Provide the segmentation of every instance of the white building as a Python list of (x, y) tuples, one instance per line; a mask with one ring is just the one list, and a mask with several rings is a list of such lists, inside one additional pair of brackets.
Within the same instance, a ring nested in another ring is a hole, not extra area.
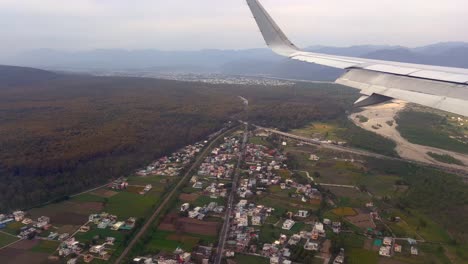
[(295, 222), (295, 221), (288, 219), (283, 223), (282, 228), (282, 229), (287, 230), (289, 230), (294, 226)]

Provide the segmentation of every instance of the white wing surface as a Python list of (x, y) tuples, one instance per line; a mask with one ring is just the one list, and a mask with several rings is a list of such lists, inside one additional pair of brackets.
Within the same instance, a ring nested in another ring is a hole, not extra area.
[(347, 72), (335, 82), (361, 90), (362, 97), (355, 104), (359, 106), (365, 106), (383, 102), (394, 98), (423, 105), (461, 115), (468, 116), (468, 69), (435, 66), (395, 62), (351, 57), (337, 56), (303, 51), (296, 47), (286, 36), (263, 7), (258, 0), (246, 0), (267, 44), (275, 52), (291, 59), (343, 69)]

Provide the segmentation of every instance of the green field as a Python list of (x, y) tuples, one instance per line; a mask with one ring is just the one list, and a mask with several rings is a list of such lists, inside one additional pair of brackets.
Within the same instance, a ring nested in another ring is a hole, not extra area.
[(396, 145), (393, 141), (361, 128), (352, 123), (351, 121), (345, 118), (342, 118), (324, 123), (316, 122), (299, 129), (292, 130), (291, 133), (301, 136), (315, 138), (315, 137), (330, 140), (347, 142), (349, 146), (363, 149), (374, 152), (392, 156), (398, 156), (394, 149), (395, 149)]
[(20, 222), (18, 222), (14, 221), (8, 224), (7, 224), (6, 228), (1, 230), (2, 231), (11, 234), (15, 236), (18, 235), (21, 228), (21, 227), (26, 226)]
[(31, 249), (31, 251), (36, 252), (46, 253), (51, 254), (55, 252), (58, 247), (60, 243), (61, 242), (55, 241), (41, 240), (41, 241)]
[(12, 243), (20, 239), (11, 235), (6, 234), (2, 233), (0, 233), (0, 248)]
[(206, 205), (207, 205), (212, 202), (216, 202), (217, 204), (221, 206), (221, 205), (225, 205), (225, 199), (221, 197), (217, 198), (211, 198), (208, 196), (207, 196), (201, 195), (203, 196), (199, 196), (193, 204), (193, 206), (198, 206), (202, 207)]
[(157, 230), (152, 234), (150, 239), (145, 246), (145, 249), (150, 252), (157, 252), (159, 251), (172, 252), (178, 247), (190, 252), (197, 244), (209, 244), (217, 242), (217, 237), (205, 236), (201, 235), (184, 233), (180, 234), (175, 232)]
[(423, 145), (464, 153), (468, 153), (468, 144), (460, 142), (460, 141), (450, 137), (457, 136), (463, 137), (463, 136), (468, 135), (468, 130), (458, 128), (450, 123), (447, 117), (432, 113), (413, 111), (402, 111), (397, 119), (398, 127), (397, 127), (402, 136), (412, 143)]
[(145, 196), (138, 194), (126, 192), (121, 192), (116, 195), (109, 198), (107, 203), (104, 209), (108, 213), (117, 215), (121, 219), (132, 217), (143, 217), (149, 214), (158, 201), (159, 200), (149, 196)]
[(269, 148), (272, 148), (272, 144), (263, 137), (250, 137), (248, 140), (249, 143), (252, 144), (261, 145), (265, 146)]
[(270, 262), (268, 258), (256, 256), (239, 254), (236, 254), (234, 258), (234, 261), (239, 264), (269, 264)]
[(428, 152), (427, 154), (436, 160), (442, 162), (449, 164), (454, 164), (463, 166), (465, 164), (459, 160), (449, 155), (445, 154), (439, 154), (431, 152)]
[(377, 252), (363, 249), (356, 248), (352, 248), (351, 250), (345, 252), (349, 264), (373, 264), (378, 263), (378, 259), (379, 257)]
[(85, 193), (72, 198), (71, 200), (74, 201), (82, 203), (91, 202), (103, 202), (107, 199), (106, 198), (90, 193)]

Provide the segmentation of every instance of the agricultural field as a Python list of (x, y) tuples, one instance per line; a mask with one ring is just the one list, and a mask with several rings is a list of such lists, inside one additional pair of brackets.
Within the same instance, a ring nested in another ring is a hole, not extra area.
[(236, 254), (236, 255), (232, 260), (236, 262), (238, 264), (269, 264), (270, 262), (268, 258), (261, 257), (257, 256), (247, 255), (240, 254)]
[[(28, 211), (28, 217), (35, 219), (42, 216), (46, 216), (50, 217), (52, 226), (49, 230), (39, 234), (40, 237), (46, 237), (52, 232), (74, 234), (75, 239), (83, 243), (104, 243), (107, 237), (114, 237), (116, 240), (113, 246), (107, 248), (111, 252), (123, 250), (121, 247), (128, 238), (132, 231), (116, 231), (112, 230), (108, 227), (104, 229), (99, 229), (96, 224), (88, 223), (90, 231), (82, 233), (77, 231), (80, 227), (88, 222), (89, 215), (104, 212), (111, 214), (116, 215), (121, 222), (131, 217), (139, 219), (147, 217), (159, 202), (166, 189), (170, 187), (176, 178), (170, 177), (155, 176), (141, 177), (134, 176), (127, 179), (129, 184), (128, 189), (120, 190), (113, 190), (106, 187), (102, 188), (70, 198), (61, 202), (49, 204), (42, 207), (34, 208)], [(28, 243), (22, 241), (2, 251), (0, 255), (0, 261), (3, 253), (9, 255), (9, 251), (19, 251), (13, 247), (17, 245), (21, 247), (21, 253), (18, 253), (21, 258), (29, 259), (30, 256), (41, 257), (43, 262), (50, 255), (54, 254), (59, 244), (59, 241), (33, 240), (34, 244)], [(16, 236), (24, 225), (19, 222), (13, 222), (6, 227), (3, 231)], [(16, 240), (13, 236), (10, 237), (0, 232), (0, 247), (11, 240)], [(152, 184), (153, 188), (148, 192), (143, 195), (139, 193), (147, 184)], [(94, 260), (97, 263), (101, 260)], [(19, 263), (24, 260), (20, 259)]]
[(1, 248), (14, 242), (20, 239), (10, 234), (0, 232), (0, 248)]

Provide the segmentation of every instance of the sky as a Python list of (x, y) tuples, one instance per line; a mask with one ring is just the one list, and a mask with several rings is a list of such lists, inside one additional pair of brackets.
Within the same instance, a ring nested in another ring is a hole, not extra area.
[[(68, 50), (113, 49), (150, 49), (173, 50), (226, 49), (260, 48), (265, 46), (258, 29), (244, 0), (0, 0), (0, 54), (21, 52), (27, 50), (45, 48)], [(261, 2), (293, 42), (300, 46), (322, 45), (345, 46), (367, 44), (401, 45), (412, 47), (447, 41), (468, 41), (468, 0), (463, 0), (262, 0)]]

